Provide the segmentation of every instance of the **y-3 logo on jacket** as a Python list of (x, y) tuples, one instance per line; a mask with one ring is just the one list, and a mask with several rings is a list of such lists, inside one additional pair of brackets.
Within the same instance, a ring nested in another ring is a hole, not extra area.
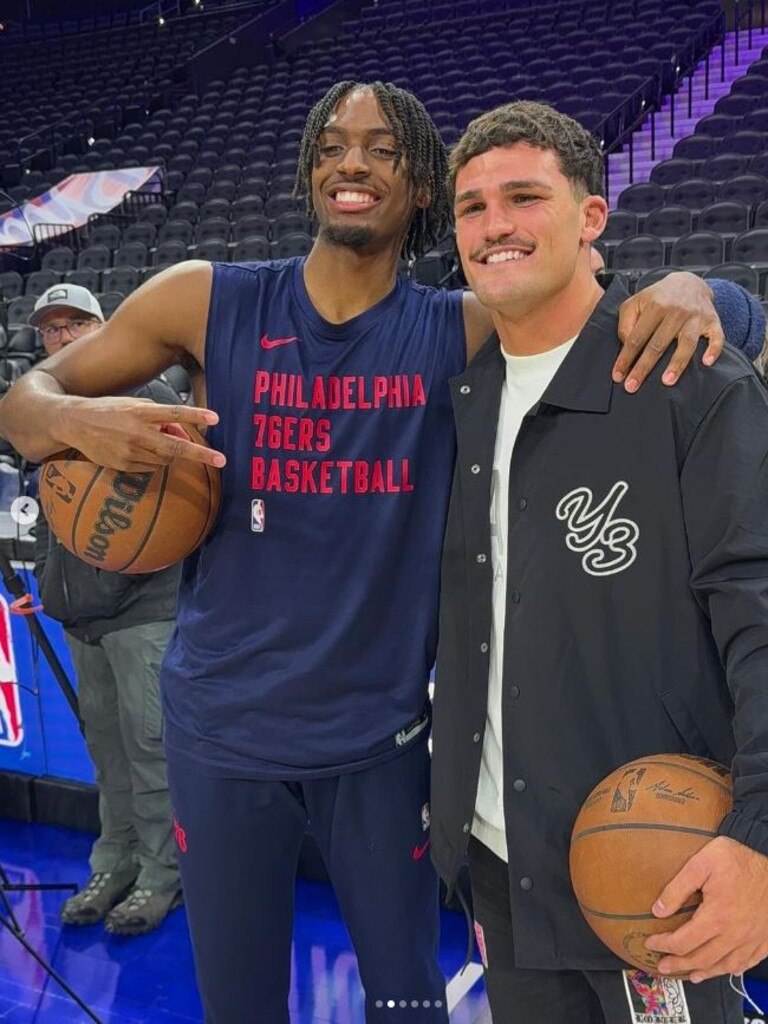
[(630, 487), (625, 481), (618, 481), (600, 503), (596, 505), (592, 490), (587, 487), (578, 487), (566, 494), (557, 505), (556, 514), (558, 520), (567, 522), (566, 544), (569, 550), (582, 554), (581, 564), (585, 572), (593, 576), (605, 576), (618, 573), (626, 569), (635, 561), (637, 554), (636, 544), (639, 537), (639, 529), (635, 521), (617, 516), (617, 508)]

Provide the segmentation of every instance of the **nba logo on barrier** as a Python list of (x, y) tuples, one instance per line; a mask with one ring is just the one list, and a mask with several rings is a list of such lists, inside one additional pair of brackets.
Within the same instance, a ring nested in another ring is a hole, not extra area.
[(265, 503), (263, 499), (253, 499), (251, 509), (251, 531), (259, 533), (264, 532), (265, 526)]
[(9, 607), (4, 597), (0, 594), (0, 745), (13, 747), (19, 745), (23, 739), (24, 732), (13, 648), (13, 643)]

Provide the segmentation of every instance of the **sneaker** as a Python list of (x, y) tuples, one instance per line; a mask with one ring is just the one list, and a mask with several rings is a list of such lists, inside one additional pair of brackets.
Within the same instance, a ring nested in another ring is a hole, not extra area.
[(182, 894), (180, 890), (158, 892), (146, 889), (133, 888), (125, 900), (113, 908), (106, 917), (105, 928), (109, 933), (125, 935), (137, 935), (146, 933), (158, 927), (170, 911), (182, 904)]
[(96, 872), (89, 879), (81, 891), (66, 900), (61, 909), (60, 916), (63, 924), (88, 925), (101, 921), (115, 905), (125, 898), (135, 881), (136, 876), (135, 871), (123, 872)]

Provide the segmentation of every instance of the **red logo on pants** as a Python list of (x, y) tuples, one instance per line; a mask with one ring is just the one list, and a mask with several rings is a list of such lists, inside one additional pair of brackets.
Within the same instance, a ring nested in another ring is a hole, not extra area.
[(182, 853), (186, 853), (188, 849), (186, 833), (177, 819), (174, 814), (172, 822), (175, 840), (178, 848)]

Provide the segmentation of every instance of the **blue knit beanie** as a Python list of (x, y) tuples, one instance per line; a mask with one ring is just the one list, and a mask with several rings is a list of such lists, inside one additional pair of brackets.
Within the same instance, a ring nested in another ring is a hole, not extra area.
[(724, 282), (710, 279), (709, 284), (715, 294), (718, 311), (727, 342), (741, 350), (750, 361), (754, 361), (761, 352), (765, 342), (766, 322), (760, 303), (742, 288), (720, 287)]

